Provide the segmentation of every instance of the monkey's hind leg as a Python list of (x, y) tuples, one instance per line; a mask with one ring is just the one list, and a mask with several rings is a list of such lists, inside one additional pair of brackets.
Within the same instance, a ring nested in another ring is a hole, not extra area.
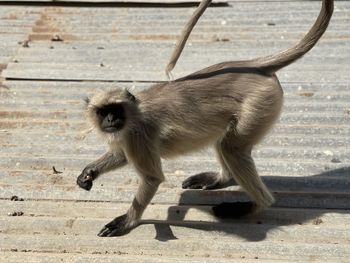
[(221, 166), (221, 172), (205, 172), (201, 173), (191, 176), (185, 180), (184, 180), (182, 184), (182, 188), (187, 189), (216, 189), (225, 187), (231, 185), (235, 184), (233, 177), (228, 173), (230, 173), (228, 168), (226, 165), (221, 152), (221, 148), (220, 144), (215, 144), (216, 155), (218, 160)]
[(217, 206), (213, 208), (215, 215), (223, 217), (237, 217), (269, 207), (275, 200), (258, 175), (254, 162), (251, 156), (252, 147), (260, 141), (267, 133), (277, 119), (281, 110), (283, 99), (283, 92), (277, 79), (263, 79), (260, 87), (243, 102), (236, 124), (225, 136), (220, 142), (222, 155), (225, 163), (236, 182), (246, 191), (252, 202), (235, 203), (231, 204), (225, 203)]
[(251, 147), (236, 148), (229, 138), (224, 138), (221, 143), (223, 158), (232, 175), (237, 183), (245, 190), (252, 201), (247, 202), (225, 203), (213, 207), (214, 214), (219, 217), (230, 217), (232, 218), (239, 217), (258, 211), (268, 207), (275, 201), (272, 195), (266, 187), (257, 173), (255, 165), (251, 155)]

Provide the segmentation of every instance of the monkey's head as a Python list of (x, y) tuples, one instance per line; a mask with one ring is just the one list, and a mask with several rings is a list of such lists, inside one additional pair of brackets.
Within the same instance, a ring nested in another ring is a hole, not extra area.
[(88, 117), (93, 124), (96, 129), (105, 134), (116, 134), (125, 129), (128, 124), (130, 117), (130, 115), (134, 115), (137, 111), (137, 105), (138, 103), (134, 95), (133, 95), (127, 90), (116, 89), (118, 90), (103, 92), (97, 94), (90, 98), (86, 99), (87, 107), (87, 113)]

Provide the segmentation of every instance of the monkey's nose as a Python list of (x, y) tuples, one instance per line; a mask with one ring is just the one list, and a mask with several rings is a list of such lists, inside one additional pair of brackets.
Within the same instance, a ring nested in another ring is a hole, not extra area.
[(110, 113), (107, 115), (107, 118), (108, 122), (113, 122), (114, 120), (114, 115)]

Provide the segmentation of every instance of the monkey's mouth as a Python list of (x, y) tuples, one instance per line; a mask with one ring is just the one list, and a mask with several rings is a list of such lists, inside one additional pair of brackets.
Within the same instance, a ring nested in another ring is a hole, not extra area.
[(104, 132), (111, 133), (117, 132), (117, 131), (121, 129), (114, 126), (110, 126), (108, 127), (104, 127), (103, 130)]
[(113, 125), (108, 126), (104, 126), (102, 129), (103, 131), (109, 133), (113, 133), (119, 131), (124, 127), (124, 123), (120, 122), (117, 123)]

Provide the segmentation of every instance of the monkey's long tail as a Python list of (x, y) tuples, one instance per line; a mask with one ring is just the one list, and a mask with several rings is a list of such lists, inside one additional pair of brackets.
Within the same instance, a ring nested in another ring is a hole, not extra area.
[(168, 64), (166, 67), (166, 74), (169, 79), (170, 77), (170, 73), (175, 66), (177, 61), (179, 58), (185, 45), (188, 38), (192, 30), (201, 16), (212, 1), (213, 0), (202, 0), (200, 4), (195, 11), (185, 26), (177, 42)]
[(255, 62), (259, 63), (258, 67), (264, 71), (269, 73), (273, 73), (282, 68), (290, 64), (300, 58), (310, 50), (318, 41), (326, 30), (332, 15), (333, 11), (333, 0), (323, 0), (321, 10), (316, 21), (310, 30), (300, 42), (293, 47), (277, 54), (266, 57), (256, 59)]

